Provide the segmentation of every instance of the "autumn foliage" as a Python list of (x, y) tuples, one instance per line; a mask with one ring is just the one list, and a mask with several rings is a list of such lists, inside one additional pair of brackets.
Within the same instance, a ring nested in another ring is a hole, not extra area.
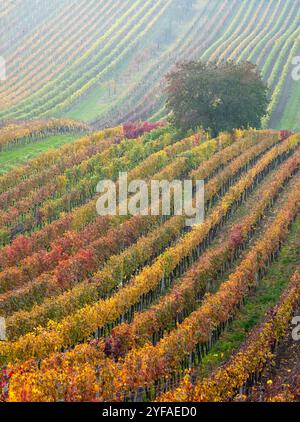
[[(193, 371), (232, 320), (248, 295), (256, 294), (256, 287), (277, 257), (299, 212), (300, 187), (297, 175), (300, 163), (300, 137), (289, 133), (251, 130), (220, 134), (216, 139), (210, 139), (201, 131), (179, 141), (165, 129), (147, 134), (153, 126), (138, 124), (88, 135), (56, 152), (43, 154), (32, 162), (32, 167), (22, 166), (1, 177), (0, 227), (3, 245), (0, 250), (0, 314), (6, 318), (7, 341), (0, 343), (0, 396), (2, 401), (108, 401), (171, 400), (224, 401), (232, 399), (259, 375), (269, 361), (275, 346), (285, 334), (290, 316), (299, 297), (299, 273), (294, 278), (276, 306), (253, 331), (244, 345), (225, 365), (204, 378), (196, 378)], [(106, 176), (116, 181), (120, 170), (127, 171), (129, 180), (140, 179), (182, 179), (205, 180), (205, 223), (186, 229), (184, 216), (98, 216), (95, 209), (96, 197), (93, 185)], [(275, 212), (275, 205), (282, 193), (284, 199)]]
[(128, 139), (133, 139), (143, 135), (144, 134), (152, 131), (152, 130), (157, 128), (163, 126), (163, 123), (159, 122), (155, 123), (151, 123), (146, 121), (144, 122), (129, 122), (123, 125), (123, 130), (124, 136)]

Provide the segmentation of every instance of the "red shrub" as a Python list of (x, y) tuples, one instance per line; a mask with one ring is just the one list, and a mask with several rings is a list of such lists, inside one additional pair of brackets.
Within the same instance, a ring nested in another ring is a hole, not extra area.
[(282, 130), (280, 133), (280, 140), (283, 141), (293, 135), (293, 132), (286, 130)]
[(164, 125), (160, 122), (151, 123), (146, 121), (144, 122), (129, 122), (123, 125), (123, 130), (124, 136), (128, 139), (134, 139), (159, 127), (163, 126)]

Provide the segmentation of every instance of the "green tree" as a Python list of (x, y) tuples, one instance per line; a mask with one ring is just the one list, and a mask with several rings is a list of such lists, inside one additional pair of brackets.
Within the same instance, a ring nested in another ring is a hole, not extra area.
[(268, 91), (256, 66), (249, 62), (238, 64), (231, 62), (224, 62), (220, 64), (212, 63), (207, 63), (192, 61), (177, 64), (175, 68), (166, 77), (166, 84), (167, 108), (171, 115), (172, 121), (176, 128), (183, 131), (200, 127), (216, 136), (221, 131), (231, 131), (237, 128), (260, 127), (262, 118), (267, 112), (268, 102)]

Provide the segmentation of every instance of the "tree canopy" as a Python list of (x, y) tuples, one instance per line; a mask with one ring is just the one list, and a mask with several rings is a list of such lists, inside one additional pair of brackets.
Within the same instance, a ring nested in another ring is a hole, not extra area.
[(167, 110), (171, 112), (172, 120), (176, 128), (185, 131), (199, 127), (211, 131), (214, 136), (221, 131), (230, 131), (236, 128), (260, 127), (262, 117), (267, 114), (268, 100), (268, 91), (256, 66), (249, 62), (238, 64), (231, 62), (224, 62), (220, 64), (192, 61), (177, 64), (175, 68), (166, 77)]

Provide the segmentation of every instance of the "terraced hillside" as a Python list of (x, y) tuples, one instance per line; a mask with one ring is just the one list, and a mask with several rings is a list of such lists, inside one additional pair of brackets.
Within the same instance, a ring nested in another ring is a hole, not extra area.
[[(6, 60), (7, 70), (7, 80), (0, 83), (0, 119), (13, 118), (18, 119), (56, 117), (70, 117), (94, 123), (95, 128), (110, 127), (125, 121), (151, 117), (155, 120), (164, 115), (162, 88), (163, 75), (179, 60), (188, 59), (222, 60), (229, 59), (238, 61), (247, 60), (257, 64), (270, 88), (271, 101), (270, 118), (264, 122), (266, 127), (296, 130), (300, 128), (299, 105), (299, 81), (292, 80), (293, 58), (300, 55), (299, 26), (300, 0), (195, 0), (188, 2), (183, 0), (68, 0), (47, 2), (40, 0), (9, 1), (5, 0), (0, 10), (1, 54)], [(31, 13), (27, 10), (33, 2), (36, 6)]]
[[(287, 136), (274, 130), (223, 133), (215, 140), (200, 132), (182, 140), (168, 127), (161, 127), (135, 139), (126, 139), (121, 126), (88, 135), (51, 153), (46, 153), (0, 176), (0, 315), (5, 318), (7, 340), (0, 343), (0, 395), (2, 401), (84, 401), (215, 400), (244, 400), (255, 391), (260, 375), (272, 369), (272, 352), (289, 331), (290, 323), (300, 297), (299, 271), (300, 151), (300, 135)], [(120, 171), (127, 171), (130, 180), (205, 179), (205, 222), (188, 228), (184, 216), (101, 216), (97, 214), (95, 187), (100, 179), (117, 179)]]

